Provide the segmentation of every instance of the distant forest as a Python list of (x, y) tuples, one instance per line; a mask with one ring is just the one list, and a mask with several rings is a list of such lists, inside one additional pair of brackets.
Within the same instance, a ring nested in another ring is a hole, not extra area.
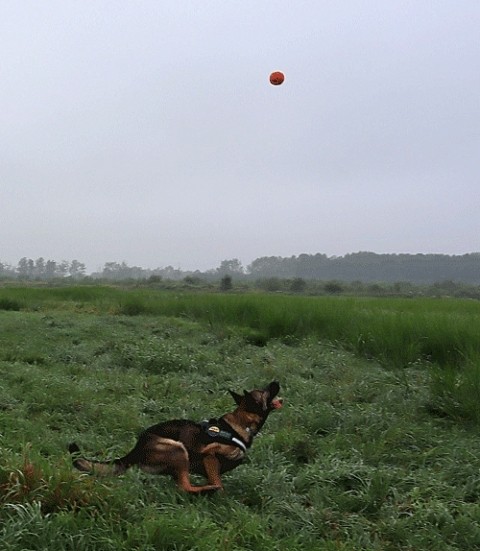
[(283, 278), (299, 277), (304, 279), (372, 282), (410, 282), (416, 284), (429, 284), (447, 280), (476, 285), (480, 284), (480, 253), (472, 253), (459, 256), (454, 256), (439, 254), (378, 254), (371, 252), (360, 252), (338, 257), (328, 257), (323, 254), (308, 255), (304, 254), (294, 257), (287, 258), (275, 257), (265, 257), (254, 260), (247, 270), (252, 277), (269, 277), (273, 276)]
[(170, 266), (153, 269), (148, 269), (116, 262), (106, 262), (102, 271), (87, 274), (85, 264), (77, 260), (60, 262), (39, 258), (35, 260), (22, 257), (15, 267), (0, 261), (0, 279), (33, 280), (47, 280), (71, 278), (77, 280), (84, 278), (115, 281), (128, 280), (166, 279), (177, 281), (185, 279), (192, 280), (214, 281), (229, 275), (233, 280), (252, 281), (275, 278), (290, 280), (300, 279), (305, 280), (374, 283), (384, 283), (407, 282), (417, 285), (430, 285), (438, 282), (449, 281), (473, 285), (480, 285), (480, 252), (461, 255), (427, 254), (379, 254), (371, 252), (358, 252), (341, 256), (328, 256), (324, 254), (301, 254), (297, 256), (285, 257), (274, 256), (257, 258), (245, 268), (238, 259), (223, 260), (217, 268), (205, 271), (185, 271)]

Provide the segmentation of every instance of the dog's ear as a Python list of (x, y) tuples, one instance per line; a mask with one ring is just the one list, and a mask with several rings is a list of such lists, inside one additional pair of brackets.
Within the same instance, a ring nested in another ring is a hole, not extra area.
[(280, 386), (278, 382), (277, 381), (273, 381), (267, 386), (265, 390), (267, 390), (269, 393), (271, 398), (273, 398), (278, 394), (280, 390)]
[(228, 391), (237, 405), (241, 405), (240, 404), (243, 398), (241, 395), (236, 393), (236, 392), (230, 390)]

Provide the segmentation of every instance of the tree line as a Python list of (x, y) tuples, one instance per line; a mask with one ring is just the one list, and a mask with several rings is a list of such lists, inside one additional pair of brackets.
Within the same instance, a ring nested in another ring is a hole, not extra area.
[(348, 282), (360, 281), (365, 282), (391, 282), (406, 281), (418, 284), (430, 284), (440, 281), (449, 280), (476, 285), (480, 284), (480, 253), (472, 253), (461, 255), (429, 254), (379, 254), (371, 252), (357, 252), (338, 257), (321, 254), (310, 255), (304, 254), (287, 258), (281, 257), (262, 257), (255, 260), (248, 266), (248, 273), (250, 277), (274, 277), (287, 278), (298, 277), (311, 280), (336, 280)]
[(0, 261), (0, 277), (7, 279), (34, 280), (49, 280), (70, 277), (76, 279), (80, 279), (86, 276), (86, 268), (85, 264), (77, 260), (68, 261), (64, 260), (60, 262), (53, 260), (45, 260), (42, 256), (34, 260), (23, 256), (15, 267)]
[(186, 271), (170, 266), (148, 269), (136, 266), (130, 266), (124, 262), (106, 262), (101, 271), (87, 274), (85, 264), (77, 260), (59, 262), (45, 259), (41, 257), (35, 260), (24, 257), (14, 266), (0, 262), (0, 275), (3, 279), (38, 280), (46, 280), (70, 278), (75, 279), (85, 278), (120, 281), (125, 280), (144, 280), (159, 281), (163, 279), (177, 281), (184, 279), (191, 283), (198, 280), (215, 281), (227, 276), (236, 281), (249, 281), (278, 279), (297, 281), (326, 281), (380, 283), (408, 282), (419, 285), (429, 285), (443, 281), (453, 281), (473, 285), (480, 285), (480, 253), (471, 253), (463, 255), (423, 254), (380, 254), (369, 252), (359, 252), (337, 257), (320, 254), (302, 254), (290, 257), (268, 256), (257, 258), (245, 268), (237, 258), (222, 261), (218, 267), (205, 271)]

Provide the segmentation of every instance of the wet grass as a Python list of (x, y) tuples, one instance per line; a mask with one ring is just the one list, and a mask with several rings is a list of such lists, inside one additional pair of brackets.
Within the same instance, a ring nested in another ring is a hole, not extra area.
[[(0, 310), (0, 540), (5, 550), (222, 549), (324, 550), (471, 549), (480, 547), (480, 440), (475, 412), (478, 408), (478, 366), (475, 345), (467, 338), (476, 323), (477, 303), (449, 301), (415, 302), (321, 299), (267, 296), (189, 296), (97, 289), (57, 295), (55, 290), (1, 289), (1, 296), (21, 302), (21, 310)], [(103, 458), (122, 454), (133, 444), (140, 429), (152, 423), (175, 417), (199, 419), (224, 413), (232, 406), (227, 388), (241, 391), (275, 379), (281, 381), (285, 408), (273, 413), (249, 453), (249, 462), (224, 477), (226, 491), (220, 495), (196, 498), (180, 494), (170, 479), (151, 477), (132, 470), (120, 478), (99, 480), (73, 472), (65, 448), (74, 439), (91, 455)], [(394, 342), (415, 342), (410, 332), (421, 342), (399, 359), (390, 359)], [(135, 312), (122, 310), (128, 302), (142, 306)], [(426, 335), (436, 346), (421, 345)], [(389, 332), (398, 330), (405, 328), (389, 340)]]
[(254, 340), (265, 343), (272, 339), (293, 340), (313, 336), (339, 343), (358, 355), (374, 359), (392, 367), (404, 367), (424, 360), (441, 365), (464, 365), (467, 354), (469, 358), (480, 356), (480, 302), (466, 299), (435, 299), (431, 298), (399, 299), (327, 297), (309, 297), (247, 293), (243, 294), (153, 291), (145, 289), (129, 290), (105, 286), (75, 286), (55, 288), (0, 288), (0, 310), (21, 309), (47, 312), (60, 309), (96, 313), (116, 313), (134, 317), (139, 315), (170, 316), (205, 322), (212, 327), (241, 329)]

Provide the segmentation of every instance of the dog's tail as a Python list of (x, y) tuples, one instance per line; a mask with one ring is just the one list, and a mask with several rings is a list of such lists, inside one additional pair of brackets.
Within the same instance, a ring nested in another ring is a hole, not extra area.
[(103, 462), (94, 460), (89, 460), (79, 456), (80, 450), (76, 443), (72, 443), (68, 446), (68, 450), (73, 457), (72, 458), (73, 466), (78, 470), (99, 476), (109, 476), (123, 474), (129, 466), (123, 462), (121, 458), (116, 460)]

